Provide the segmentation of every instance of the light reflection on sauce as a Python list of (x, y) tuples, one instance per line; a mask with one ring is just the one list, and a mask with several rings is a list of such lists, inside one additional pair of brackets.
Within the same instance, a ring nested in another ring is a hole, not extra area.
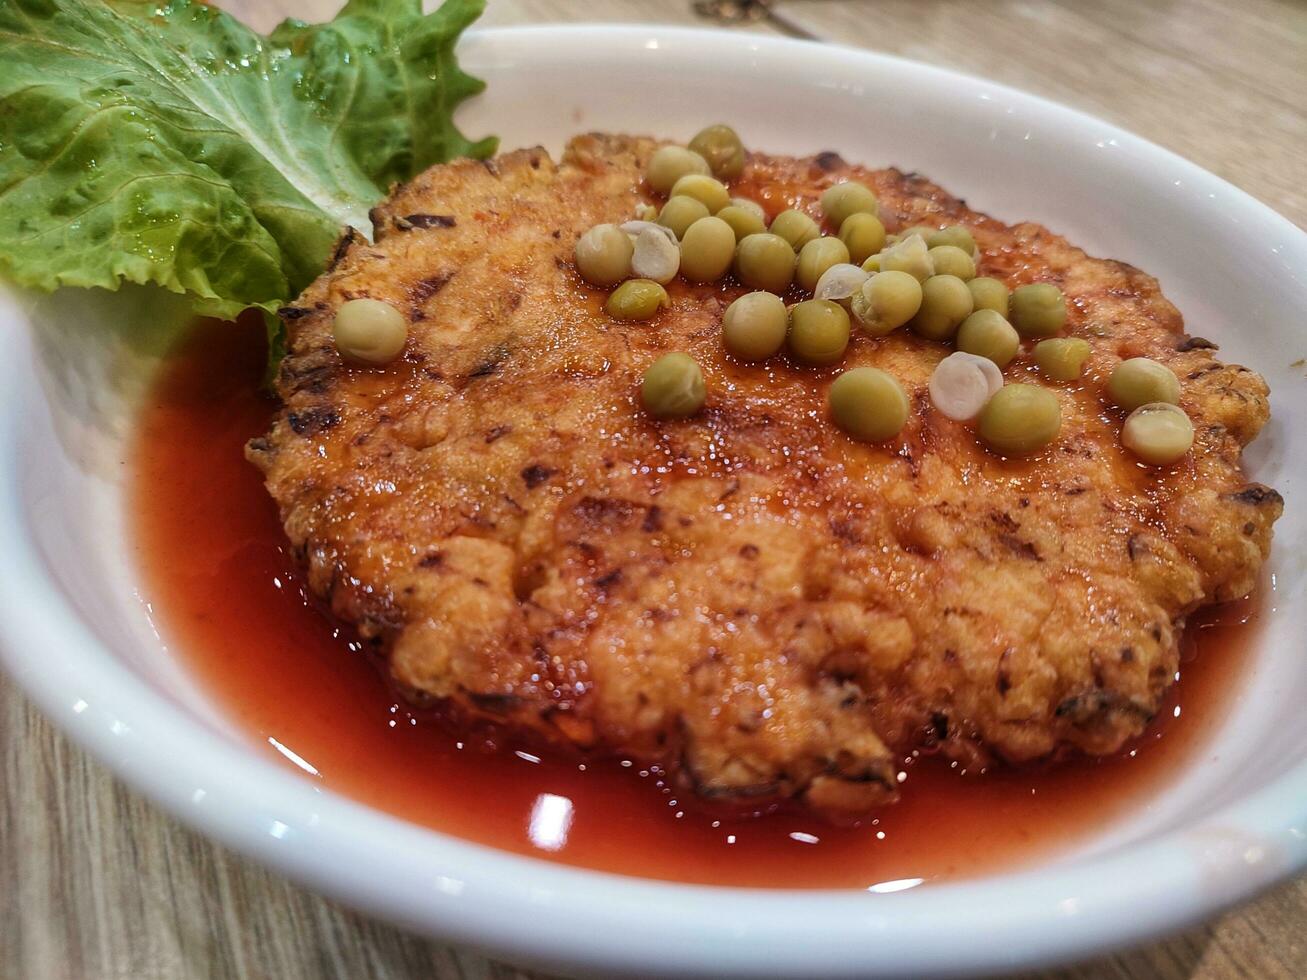
[(857, 827), (833, 827), (801, 812), (781, 811), (757, 818), (704, 810), (679, 797), (658, 771), (627, 760), (586, 759), (555, 749), (515, 743), (490, 730), (458, 731), (434, 713), (416, 712), (397, 698), (352, 632), (329, 621), (308, 598), (259, 475), (242, 457), (243, 441), (264, 431), (273, 406), (254, 392), (262, 365), (260, 324), (205, 324), (169, 364), (143, 413), (135, 452), (133, 508), (139, 560), (159, 627), (220, 707), (271, 757), (329, 789), (419, 824), (506, 850), (591, 868), (663, 879), (739, 886), (854, 887), (887, 894), (938, 879), (972, 876), (1020, 865), (1084, 839), (1157, 793), (1198, 751), (1246, 665), (1257, 607), (1246, 601), (1206, 612), (1193, 620), (1184, 640), (1182, 685), (1177, 685), (1149, 732), (1111, 759), (963, 777), (941, 758), (906, 759), (903, 801)]

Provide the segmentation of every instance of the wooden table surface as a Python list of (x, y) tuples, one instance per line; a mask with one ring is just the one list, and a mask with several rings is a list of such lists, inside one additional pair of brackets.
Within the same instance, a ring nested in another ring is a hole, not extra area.
[[(121, 783), (50, 727), (7, 680), (0, 678), (0, 767), (5, 781), (0, 810), (0, 978), (188, 979), (193, 978), (524, 978), (533, 975), (414, 937), (307, 892), (185, 829)], [(780, 14), (811, 34), (980, 74), (1096, 114), (1181, 153), (1307, 227), (1307, 6), (1293, 0), (1036, 1), (1032, 0), (779, 0)], [(1307, 976), (1307, 879), (1287, 884), (1208, 925), (1150, 946), (1042, 976), (1064, 978), (1298, 978)], [(594, 19), (702, 24), (686, 0), (492, 0), (483, 22), (494, 25)], [(265, 30), (285, 13), (314, 18), (331, 14), (341, 0), (220, 0), (224, 6)]]

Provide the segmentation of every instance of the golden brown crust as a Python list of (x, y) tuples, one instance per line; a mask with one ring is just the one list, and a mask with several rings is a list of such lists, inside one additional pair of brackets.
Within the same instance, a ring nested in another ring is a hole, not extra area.
[[(1254, 372), (1217, 362), (1210, 347), (1183, 334), (1181, 318), (1150, 276), (1118, 262), (1093, 259), (1036, 224), (1007, 226), (974, 212), (919, 176), (850, 167), (831, 153), (803, 160), (754, 156), (737, 188), (775, 211), (794, 204), (812, 212), (823, 187), (850, 176), (875, 188), (891, 229), (928, 219), (968, 224), (982, 252), (981, 271), (1009, 282), (1056, 281), (1069, 297), (1068, 332), (1092, 344), (1085, 380), (1062, 387), (1063, 436), (1041, 459), (1005, 462), (979, 448), (971, 429), (930, 412), (924, 385), (945, 349), (901, 331), (883, 340), (855, 337), (843, 368), (874, 363), (901, 378), (916, 407), (901, 438), (882, 447), (851, 443), (826, 420), (825, 391), (836, 371), (732, 364), (718, 340), (721, 310), (739, 290), (731, 285), (676, 288), (671, 308), (649, 325), (614, 324), (569, 264), (575, 237), (598, 221), (625, 221), (647, 197), (639, 180), (652, 140), (592, 135), (576, 138), (558, 166), (540, 149), (432, 168), (375, 209), (376, 243), (346, 238), (334, 264), (287, 313), (292, 345), (277, 386), (285, 404), (268, 437), (250, 444), (317, 593), (387, 647), (394, 675), (412, 688), (567, 741), (664, 761), (709, 797), (798, 796), (825, 810), (864, 810), (894, 795), (897, 754), (935, 744), (961, 758), (1036, 759), (1066, 747), (1109, 753), (1146, 723), (1176, 671), (1178, 628), (1197, 605), (1248, 593), (1266, 554), (1281, 499), (1241, 477), (1239, 452), (1268, 418), (1267, 387)], [(1166, 472), (1138, 467), (1118, 446), (1120, 415), (1101, 396), (1116, 361), (1139, 354), (1175, 369), (1198, 437), (1192, 455)], [(389, 300), (413, 320), (405, 359), (381, 371), (343, 365), (329, 340), (334, 308), (357, 295)], [(710, 396), (704, 412), (685, 422), (656, 423), (640, 412), (634, 394), (643, 368), (671, 349), (690, 350), (705, 368)], [(1025, 350), (1005, 374), (1041, 384)]]

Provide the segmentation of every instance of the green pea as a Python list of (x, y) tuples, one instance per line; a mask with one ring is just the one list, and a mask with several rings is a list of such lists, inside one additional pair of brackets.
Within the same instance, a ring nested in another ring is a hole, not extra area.
[(1019, 286), (1011, 295), (1012, 322), (1023, 338), (1042, 338), (1054, 336), (1062, 329), (1067, 317), (1065, 301), (1061, 290), (1049, 282)]
[(1168, 465), (1177, 461), (1189, 452), (1194, 440), (1194, 428), (1186, 413), (1176, 405), (1164, 402), (1144, 404), (1135, 409), (1125, 421), (1121, 435), (1122, 444), (1144, 462), (1156, 466)]
[(664, 205), (658, 217), (658, 223), (671, 229), (678, 239), (682, 238), (690, 225), (704, 217), (709, 216), (709, 210), (700, 200), (687, 196), (673, 196)]
[(742, 283), (750, 288), (767, 290), (776, 293), (783, 293), (793, 281), (796, 259), (794, 252), (786, 240), (774, 234), (765, 233), (746, 236), (737, 246), (735, 261), (735, 273)]
[(353, 363), (375, 366), (387, 364), (397, 358), (405, 346), (408, 330), (407, 320), (395, 307), (386, 302), (369, 297), (345, 301), (338, 310), (333, 321), (333, 341), (342, 358)]
[(710, 214), (714, 214), (729, 204), (730, 196), (724, 184), (712, 177), (699, 174), (689, 174), (677, 180), (671, 191), (671, 197), (686, 196), (698, 200), (706, 206)]
[(931, 231), (926, 237), (927, 245), (931, 248), (947, 246), (959, 248), (970, 257), (976, 252), (976, 245), (970, 232), (965, 227), (958, 225), (953, 225), (937, 231)]
[(776, 353), (784, 343), (788, 328), (788, 312), (782, 299), (771, 292), (757, 291), (740, 296), (726, 310), (723, 319), (723, 342), (728, 351), (744, 361), (757, 361), (766, 359)]
[(876, 368), (860, 367), (843, 373), (831, 385), (828, 396), (832, 416), (838, 426), (853, 437), (865, 441), (878, 442), (894, 437), (902, 430), (908, 417), (909, 403), (903, 388), (894, 377)]
[(851, 298), (850, 306), (854, 317), (861, 329), (872, 336), (884, 336), (906, 323), (917, 313), (921, 306), (923, 295), (921, 283), (908, 273), (897, 271), (875, 273)]
[(1057, 437), (1061, 423), (1061, 411), (1059, 399), (1053, 392), (1038, 386), (1026, 384), (1009, 384), (998, 390), (983, 408), (977, 420), (977, 428), (981, 438), (991, 449), (1005, 456), (1022, 456), (1035, 452), (1051, 443)]
[(713, 282), (723, 277), (730, 268), (734, 255), (736, 243), (735, 233), (727, 222), (716, 217), (706, 217), (698, 220), (688, 228), (681, 242), (681, 255), (680, 272), (690, 282)]
[(879, 210), (878, 200), (873, 192), (863, 184), (852, 181), (845, 181), (829, 187), (822, 195), (820, 203), (823, 211), (832, 226), (839, 228), (849, 216), (858, 213), (878, 214)]
[(1178, 404), (1180, 392), (1179, 381), (1173, 371), (1161, 363), (1148, 358), (1138, 357), (1123, 361), (1115, 367), (1109, 379), (1108, 392), (1114, 403), (1129, 412), (1149, 403), (1157, 402)]
[(730, 225), (736, 236), (737, 241), (751, 234), (760, 234), (766, 232), (766, 225), (763, 218), (749, 209), (732, 203), (720, 211), (715, 216)]
[(697, 412), (704, 404), (706, 395), (705, 384), (701, 369), (691, 356), (681, 351), (664, 355), (646, 369), (641, 383), (641, 399), (647, 411), (656, 418), (665, 420), (686, 418)]
[(1006, 367), (1016, 355), (1020, 345), (1020, 338), (1017, 332), (1003, 316), (991, 309), (977, 309), (965, 319), (959, 328), (956, 338), (957, 350), (987, 358), (1000, 368)]
[(707, 175), (711, 173), (711, 169), (707, 161), (699, 154), (680, 146), (669, 145), (661, 147), (653, 153), (647, 168), (646, 177), (651, 187), (659, 194), (668, 194), (677, 180), (688, 174), (698, 174)]
[(848, 249), (840, 239), (829, 237), (820, 237), (810, 241), (802, 247), (798, 257), (796, 269), (796, 280), (805, 291), (812, 292), (821, 276), (832, 266), (850, 261)]
[(1034, 352), (1036, 363), (1044, 375), (1053, 380), (1066, 382), (1078, 379), (1081, 375), (1084, 362), (1092, 351), (1088, 342), (1080, 338), (1054, 338), (1041, 341), (1035, 346)]
[(946, 275), (935, 275), (926, 280), (922, 287), (923, 297), (920, 309), (910, 322), (909, 327), (917, 334), (928, 339), (943, 341), (952, 338), (960, 325), (973, 311), (973, 301), (965, 282), (956, 276)]
[(805, 213), (796, 209), (787, 209), (776, 216), (769, 229), (772, 234), (778, 235), (787, 241), (794, 250), (800, 249), (806, 244), (819, 236), (820, 230), (816, 222)]
[(737, 133), (730, 127), (724, 124), (714, 124), (705, 128), (695, 135), (689, 144), (689, 149), (697, 153), (707, 161), (714, 175), (723, 180), (733, 180), (743, 172), (746, 156), (745, 150)]
[(884, 247), (886, 236), (884, 225), (876, 215), (862, 212), (852, 214), (843, 221), (839, 227), (839, 237), (848, 249), (851, 263), (860, 265)]
[(873, 274), (882, 271), (881, 266), (881, 261), (883, 252), (869, 256), (861, 265), (863, 270)]
[(1009, 310), (1009, 291), (1007, 286), (999, 280), (989, 277), (979, 277), (968, 281), (968, 287), (972, 294), (976, 310), (987, 309), (992, 310), (1007, 318)]
[(795, 358), (806, 364), (817, 366), (833, 364), (842, 358), (847, 347), (850, 335), (849, 315), (839, 304), (826, 300), (809, 300), (796, 304), (790, 311), (789, 347)]
[(628, 276), (633, 252), (633, 245), (629, 236), (614, 224), (600, 224), (591, 228), (577, 240), (574, 250), (574, 259), (579, 274), (592, 285), (603, 287), (613, 286)]
[(975, 264), (970, 254), (955, 246), (945, 245), (931, 247), (928, 252), (934, 264), (935, 275), (951, 275), (966, 281), (975, 277)]
[(655, 281), (647, 279), (632, 279), (621, 284), (609, 297), (605, 305), (607, 314), (617, 320), (630, 321), (643, 321), (651, 319), (663, 308), (670, 305), (670, 299), (664, 287)]

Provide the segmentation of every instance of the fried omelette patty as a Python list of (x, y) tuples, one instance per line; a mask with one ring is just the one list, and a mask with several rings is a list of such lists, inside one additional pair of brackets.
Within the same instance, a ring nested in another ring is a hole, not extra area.
[[(1109, 754), (1148, 723), (1176, 672), (1183, 619), (1200, 605), (1245, 595), (1253, 588), (1283, 504), (1278, 494), (1241, 476), (1240, 452), (1268, 419), (1267, 386), (1255, 372), (1216, 361), (1211, 344), (1183, 333), (1181, 317), (1148, 275), (1120, 262), (1095, 259), (1036, 224), (1008, 226), (974, 211), (918, 175), (850, 166), (830, 152), (807, 160), (753, 155), (733, 192), (760, 200), (771, 214), (794, 205), (820, 219), (820, 192), (840, 179), (862, 180), (878, 193), (887, 225), (965, 223), (981, 250), (980, 272), (1007, 282), (1054, 281), (1068, 297), (1067, 333), (1092, 345), (1083, 381), (1057, 387), (1065, 420), (1058, 441), (1034, 460), (1004, 461), (980, 447), (972, 429), (930, 409), (926, 382), (948, 348), (901, 330), (879, 340), (855, 333), (843, 365), (830, 369), (734, 363), (722, 350), (719, 322), (738, 285), (672, 286), (672, 305), (649, 324), (618, 324), (602, 313), (603, 294), (580, 281), (570, 260), (576, 238), (595, 223), (627, 221), (651, 195), (641, 178), (655, 141), (587, 134), (571, 142), (560, 165), (538, 148), (431, 168), (374, 209), (375, 244), (348, 233), (327, 272), (283, 313), (291, 341), (276, 387), (284, 403), (268, 435), (249, 444), (315, 591), (386, 653), (394, 677), (408, 690), (555, 740), (662, 763), (708, 798), (796, 797), (822, 811), (864, 812), (897, 794), (897, 759), (912, 749), (936, 749), (974, 765), (994, 757), (1020, 763), (1068, 750)], [(1145, 355), (1174, 368), (1197, 436), (1192, 453), (1169, 469), (1142, 468), (1118, 446), (1121, 415), (1103, 395), (1114, 364)], [(902, 435), (882, 446), (852, 442), (827, 419), (826, 388), (841, 369), (874, 364), (901, 379), (913, 408)], [(389, 301), (412, 321), (403, 359), (378, 370), (344, 364), (330, 339), (334, 310), (358, 296)], [(655, 422), (641, 410), (636, 389), (644, 368), (668, 350), (688, 350), (705, 369), (707, 407), (687, 421)], [(1027, 347), (1005, 372), (1008, 380), (1044, 385)]]

